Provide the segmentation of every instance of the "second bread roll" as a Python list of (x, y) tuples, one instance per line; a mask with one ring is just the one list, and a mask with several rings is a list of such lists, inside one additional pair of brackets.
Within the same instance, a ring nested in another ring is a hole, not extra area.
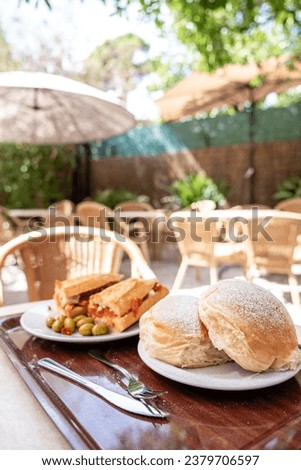
[(280, 370), (295, 369), (301, 359), (301, 353), (298, 349), (298, 344), (295, 327), (285, 307), (275, 296), (265, 289), (251, 282), (235, 279), (221, 280), (207, 289), (201, 296), (199, 306), (200, 319), (205, 324), (211, 340), (216, 347), (226, 352), (228, 356), (243, 368), (255, 372), (259, 372), (269, 369)]

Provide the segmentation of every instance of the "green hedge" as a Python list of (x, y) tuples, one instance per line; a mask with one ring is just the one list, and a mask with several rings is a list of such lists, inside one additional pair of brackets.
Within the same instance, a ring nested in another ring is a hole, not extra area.
[(71, 197), (72, 187), (72, 175), (75, 162), (76, 149), (75, 146), (49, 146), (2, 144), (0, 146), (0, 204), (9, 208), (22, 208), (47, 207), (53, 202), (62, 199)]

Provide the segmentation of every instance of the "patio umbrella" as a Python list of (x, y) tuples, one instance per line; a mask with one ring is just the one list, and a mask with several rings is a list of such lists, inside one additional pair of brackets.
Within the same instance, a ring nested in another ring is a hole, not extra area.
[[(221, 68), (210, 74), (205, 72), (194, 72), (166, 92), (164, 96), (156, 101), (160, 111), (163, 121), (173, 121), (200, 111), (206, 111), (226, 105), (238, 106), (248, 101), (252, 104), (263, 99), (271, 92), (281, 92), (301, 83), (301, 61), (295, 60), (288, 56), (270, 58), (258, 63), (252, 63), (244, 65), (231, 64)], [(252, 86), (252, 81), (257, 79), (257, 86)]]
[[(135, 117), (115, 100), (111, 99), (107, 93), (78, 81), (57, 75), (38, 72), (13, 71), (0, 73), (0, 142), (10, 142), (28, 144), (76, 144), (83, 143), (86, 158), (85, 173), (85, 189), (79, 197), (90, 196), (90, 165), (91, 153), (90, 142), (99, 141), (125, 132), (135, 125)], [(75, 173), (74, 178), (78, 178), (79, 163)], [(78, 181), (75, 186), (78, 192)]]
[(0, 72), (0, 141), (30, 144), (50, 144), (81, 143), (101, 140), (125, 132), (136, 124), (134, 116), (118, 103), (110, 98), (107, 93), (83, 83), (58, 75), (36, 72)]
[(280, 57), (272, 57), (258, 63), (252, 63), (244, 65), (232, 64), (223, 67), (210, 74), (205, 72), (195, 72), (167, 91), (163, 97), (156, 101), (164, 121), (173, 121), (200, 111), (206, 111), (226, 105), (237, 107), (247, 102), (251, 105), (249, 133), (249, 139), (250, 143), (248, 159), (248, 168), (246, 175), (250, 180), (249, 201), (254, 203), (254, 138), (255, 104), (266, 97), (271, 92), (282, 92), (301, 83), (301, 61), (287, 55)]

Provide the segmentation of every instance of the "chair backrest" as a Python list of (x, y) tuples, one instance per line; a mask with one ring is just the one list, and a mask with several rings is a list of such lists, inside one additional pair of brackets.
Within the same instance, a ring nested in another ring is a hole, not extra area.
[(267, 210), (271, 209), (271, 207), (267, 205), (254, 203), (252, 204), (245, 204), (233, 206), (228, 209), (231, 210), (235, 210), (244, 209), (242, 210), (248, 209), (246, 210), (252, 209)]
[(72, 201), (68, 199), (64, 199), (56, 202), (50, 205), (52, 206), (49, 207), (53, 207), (57, 210), (56, 211), (60, 213), (68, 216), (72, 214), (74, 210), (75, 206), (75, 205)]
[(153, 206), (145, 202), (135, 201), (125, 201), (116, 205), (115, 210), (118, 209), (122, 211), (148, 211), (155, 210)]
[(168, 225), (174, 232), (176, 241), (181, 255), (189, 257), (196, 254), (200, 255), (205, 259), (209, 260), (213, 257), (214, 245), (219, 240), (220, 232), (220, 220), (214, 218), (212, 212), (210, 217), (207, 212), (205, 216), (197, 215), (197, 212), (180, 212), (182, 211), (171, 214)]
[(111, 209), (104, 205), (93, 201), (82, 201), (76, 205), (75, 211), (80, 220), (81, 225), (99, 228), (109, 230), (110, 226), (108, 218), (114, 217), (114, 213)]
[(7, 242), (8, 241), (18, 235), (22, 232), (22, 227), (20, 223), (15, 218), (10, 215), (9, 210), (2, 206), (0, 206), (0, 245)]
[[(5, 264), (7, 257), (11, 254), (16, 255), (21, 261), (28, 285), (28, 292), (29, 300), (40, 300), (52, 298), (56, 279), (62, 280), (87, 274), (108, 273), (116, 273), (120, 271), (123, 254), (126, 254), (131, 263), (131, 276), (151, 279), (156, 277), (144, 258), (136, 244), (126, 237), (114, 232), (82, 226), (75, 227), (55, 227), (43, 229), (20, 235), (0, 247), (0, 273)], [(3, 301), (3, 295), (2, 286), (0, 281), (0, 306)]]
[(275, 205), (274, 208), (276, 210), (286, 211), (293, 212), (301, 213), (301, 197), (294, 197), (296, 198), (291, 198), (280, 202)]
[(247, 242), (248, 246), (249, 261), (249, 265), (252, 264), (258, 268), (264, 268), (270, 272), (289, 272), (294, 261), (294, 252), (298, 243), (298, 238), (301, 234), (301, 215), (296, 214), (295, 217), (291, 212), (272, 211), (260, 212), (255, 219), (250, 218), (248, 222), (248, 238)]
[(4, 208), (0, 205), (0, 244), (2, 244), (6, 242), (12, 238), (14, 233), (14, 226), (12, 225), (10, 220), (6, 217), (6, 213)]

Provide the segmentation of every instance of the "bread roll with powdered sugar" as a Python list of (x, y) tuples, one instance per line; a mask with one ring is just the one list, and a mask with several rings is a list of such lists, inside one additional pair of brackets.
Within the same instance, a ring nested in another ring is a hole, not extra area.
[(156, 358), (172, 365), (184, 368), (195, 368), (209, 366), (224, 363), (230, 360), (225, 353), (215, 348), (210, 340), (206, 329), (199, 319), (198, 308), (198, 298), (194, 296), (170, 294), (161, 300), (142, 316), (139, 323), (140, 329), (140, 339), (144, 348), (150, 356)]
[(202, 293), (199, 303), (199, 317), (206, 327), (210, 338), (215, 347), (224, 352), (233, 360), (243, 368), (255, 372), (260, 372), (268, 369), (279, 370), (295, 369), (301, 361), (301, 353), (298, 349), (298, 342), (295, 328), (290, 316), (285, 307), (274, 295), (265, 289), (251, 282), (235, 279), (229, 279), (220, 281)]

